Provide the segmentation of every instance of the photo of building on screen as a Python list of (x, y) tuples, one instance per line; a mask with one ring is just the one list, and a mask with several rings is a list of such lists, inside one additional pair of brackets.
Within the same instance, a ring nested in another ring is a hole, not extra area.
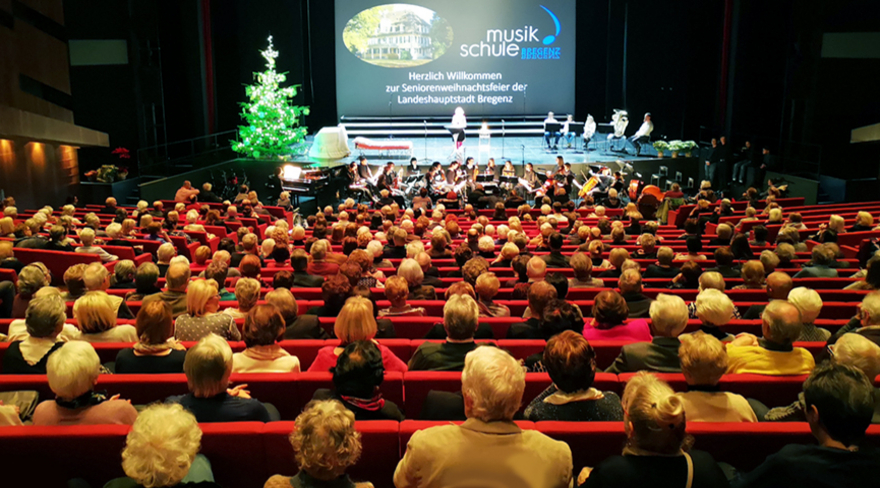
[(377, 6), (363, 11), (348, 21), (343, 32), (343, 41), (348, 50), (360, 59), (374, 65), (393, 68), (406, 68), (426, 64), (442, 56), (452, 44), (453, 32), (446, 19), (440, 17), (432, 10), (419, 6), (404, 4), (389, 4)]

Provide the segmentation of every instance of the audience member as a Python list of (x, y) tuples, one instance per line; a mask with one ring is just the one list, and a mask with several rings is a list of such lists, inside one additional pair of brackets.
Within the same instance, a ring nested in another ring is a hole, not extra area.
[(360, 340), (349, 343), (338, 356), (336, 365), (332, 369), (334, 390), (318, 389), (313, 396), (313, 400), (335, 400), (341, 402), (345, 408), (353, 412), (356, 420), (393, 420), (402, 421), (405, 417), (396, 404), (383, 398), (380, 387), (384, 379), (383, 355), (375, 343), (369, 340)]
[(737, 486), (750, 487), (807, 486), (870, 486), (876, 483), (876, 475), (880, 462), (876, 449), (864, 443), (865, 434), (875, 410), (875, 390), (870, 379), (861, 371), (854, 367), (840, 364), (827, 363), (818, 366), (804, 383), (804, 400), (807, 420), (818, 445), (789, 445), (783, 448), (741, 479)]
[[(286, 321), (278, 309), (270, 305), (258, 305), (250, 310), (244, 324), (244, 334), (243, 338), (247, 347), (246, 351), (234, 354), (234, 372), (299, 372), (299, 362), (296, 357), (291, 356), (276, 343), (286, 332)], [(297, 312), (293, 310), (294, 317)]]
[(65, 343), (58, 340), (58, 336), (62, 332), (66, 317), (66, 305), (58, 294), (50, 294), (30, 300), (26, 310), (25, 319), (28, 337), (22, 340), (13, 341), (5, 351), (2, 361), (2, 374), (46, 374), (47, 362), (52, 353), (61, 348)]
[(687, 383), (687, 392), (679, 394), (689, 422), (757, 422), (758, 418), (747, 400), (739, 394), (720, 391), (718, 384), (728, 368), (728, 358), (725, 345), (713, 336), (700, 332), (683, 337), (678, 353), (681, 361), (681, 370)]
[(73, 307), (73, 314), (82, 332), (80, 340), (91, 342), (131, 343), (137, 341), (137, 333), (134, 327), (130, 325), (117, 325), (117, 314), (109, 295), (103, 292), (96, 291), (87, 293), (82, 297), (76, 300)]
[(527, 406), (524, 416), (531, 421), (553, 420), (558, 421), (622, 421), (623, 415), (620, 399), (617, 394), (609, 391), (603, 392), (592, 387), (596, 371), (596, 360), (594, 350), (583, 336), (574, 331), (566, 330), (550, 338), (543, 353), (543, 364), (553, 383)]
[(625, 300), (620, 294), (612, 290), (603, 290), (595, 297), (592, 312), (592, 318), (586, 320), (583, 334), (589, 341), (602, 340), (617, 340), (631, 342), (648, 341), (652, 339), (650, 328), (644, 319), (628, 319), (629, 310)]
[(480, 310), (477, 303), (470, 295), (452, 295), (446, 302), (443, 309), (444, 314), (443, 325), (447, 335), (445, 342), (441, 343), (427, 342), (422, 343), (414, 353), (408, 364), (408, 370), (459, 371), (463, 369), (466, 355), (477, 347), (474, 338), (478, 323)]
[(157, 300), (143, 305), (138, 312), (135, 325), (138, 339), (132, 348), (120, 350), (116, 357), (115, 366), (115, 373), (122, 374), (150, 374), (183, 373), (183, 366), (186, 355), (185, 348), (173, 337), (175, 332), (170, 305), (165, 302)]
[(189, 266), (182, 263), (178, 263), (170, 266), (165, 276), (166, 280), (165, 290), (148, 296), (143, 299), (143, 305), (154, 300), (161, 300), (171, 305), (173, 317), (176, 318), (187, 312), (187, 289), (191, 275)]
[(606, 371), (610, 373), (621, 373), (643, 371), (654, 371), (664, 373), (675, 373), (681, 370), (679, 362), (679, 347), (681, 343), (678, 337), (684, 331), (688, 320), (687, 307), (683, 299), (677, 296), (664, 294), (659, 294), (650, 306), (650, 315), (654, 336), (651, 341), (624, 345), (619, 355), (614, 362)]
[[(373, 304), (369, 299), (358, 296), (351, 296), (345, 303), (339, 312), (334, 325), (335, 337), (340, 340), (340, 346), (328, 346), (320, 349), (308, 370), (310, 372), (326, 372), (336, 365), (337, 358), (348, 344), (355, 341), (368, 340), (373, 341), (378, 332), (378, 328), (373, 311)], [(385, 371), (406, 372), (407, 366), (392, 351), (382, 344), (377, 343), (382, 354)]]
[(759, 339), (749, 334), (740, 334), (728, 347), (729, 365), (728, 374), (746, 373), (770, 375), (793, 375), (808, 374), (814, 368), (815, 364), (812, 354), (804, 348), (793, 346), (793, 342), (799, 338), (802, 331), (801, 314), (797, 307), (785, 301), (776, 300), (769, 303), (762, 314), (762, 328), (763, 338)]
[(228, 389), (233, 363), (233, 353), (227, 341), (214, 334), (209, 334), (187, 351), (184, 368), (190, 393), (167, 398), (165, 403), (178, 403), (191, 412), (199, 422), (231, 422), (254, 421), (268, 422), (274, 420), (280, 420), (276, 410), (272, 416), (264, 404), (250, 397), (249, 392), (243, 388), (247, 385), (241, 385)]
[[(190, 285), (186, 294), (186, 312), (175, 319), (175, 338), (180, 341), (197, 341), (211, 334), (215, 334), (228, 340), (236, 341), (241, 340), (241, 335), (232, 315), (224, 313), (218, 313), (220, 301), (216, 283), (212, 280), (197, 280)], [(242, 282), (249, 279), (244, 278), (238, 281), (240, 286), (245, 286)]]
[(41, 402), (33, 412), (33, 425), (91, 425), (108, 424), (133, 425), (138, 414), (129, 401), (118, 399), (118, 395), (110, 398), (106, 393), (94, 391), (101, 369), (100, 359), (91, 344), (85, 342), (73, 341), (51, 354), (47, 362), (47, 379), (50, 388), (55, 395), (55, 399)]
[(467, 420), (463, 425), (443, 425), (415, 432), (408, 442), (405, 455), (398, 465), (394, 475), (394, 483), (397, 488), (441, 486), (452, 480), (466, 480), (469, 486), (492, 486), (504, 478), (506, 486), (554, 487), (563, 488), (571, 485), (572, 462), (570, 449), (565, 443), (553, 440), (534, 430), (523, 430), (512, 421), (521, 404), (525, 386), (525, 374), (522, 367), (506, 352), (493, 347), (480, 347), (468, 354), (462, 376), (462, 390)]
[(691, 442), (686, 432), (686, 419), (684, 402), (667, 384), (649, 373), (641, 372), (627, 382), (623, 397), (624, 423), (627, 441), (621, 456), (614, 456), (605, 460), (593, 469), (585, 468), (578, 478), (579, 485), (586, 488), (655, 485), (661, 483), (665, 486), (689, 486), (695, 488), (721, 488), (730, 486), (725, 474), (708, 453), (687, 448)]
[(373, 488), (372, 483), (354, 483), (345, 473), (347, 469), (355, 465), (362, 451), (361, 434), (355, 428), (355, 414), (345, 409), (339, 401), (327, 400), (309, 402), (294, 423), (295, 427), (289, 438), (299, 470), (298, 474), (292, 477), (277, 475), (273, 476), (266, 481), (263, 488), (317, 487)]
[[(786, 273), (780, 272), (773, 272), (767, 277), (766, 284), (767, 297), (769, 301), (780, 300), (787, 300), (789, 293), (793, 287), (792, 277)], [(766, 305), (752, 305), (741, 317), (746, 320), (753, 320), (761, 317)]]
[(621, 295), (626, 302), (629, 310), (628, 318), (646, 318), (649, 314), (649, 309), (653, 300), (646, 296), (642, 292), (642, 281), (638, 269), (628, 269), (622, 272), (618, 281), (618, 286)]

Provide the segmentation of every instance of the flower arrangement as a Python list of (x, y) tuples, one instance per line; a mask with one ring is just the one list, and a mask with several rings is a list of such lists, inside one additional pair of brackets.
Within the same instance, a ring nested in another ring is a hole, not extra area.
[(114, 165), (103, 165), (97, 170), (92, 170), (84, 174), (89, 181), (96, 181), (104, 183), (112, 183), (117, 181), (121, 181), (126, 179), (128, 175), (128, 168), (120, 168)]
[(653, 148), (657, 151), (658, 157), (662, 158), (665, 151), (669, 149), (669, 143), (663, 140), (658, 140), (653, 143)]

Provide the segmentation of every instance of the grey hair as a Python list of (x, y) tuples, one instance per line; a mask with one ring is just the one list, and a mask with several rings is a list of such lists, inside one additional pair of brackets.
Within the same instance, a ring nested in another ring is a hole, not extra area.
[(25, 295), (32, 295), (39, 289), (48, 285), (45, 274), (41, 268), (32, 264), (24, 267), (18, 275), (18, 292)]
[(26, 312), (25, 320), (28, 333), (32, 336), (38, 338), (45, 338), (52, 337), (55, 332), (63, 325), (66, 318), (66, 305), (59, 294), (52, 294), (33, 298), (29, 303)]

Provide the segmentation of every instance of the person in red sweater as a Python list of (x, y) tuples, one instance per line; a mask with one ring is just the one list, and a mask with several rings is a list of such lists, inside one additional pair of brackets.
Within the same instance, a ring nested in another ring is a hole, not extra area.
[(367, 298), (356, 296), (348, 298), (337, 318), (334, 328), (336, 337), (342, 342), (339, 346), (328, 346), (319, 350), (314, 361), (308, 369), (309, 372), (321, 372), (328, 371), (336, 365), (338, 357), (349, 343), (361, 340), (370, 340), (376, 343), (382, 355), (385, 372), (407, 372), (407, 365), (393, 353), (389, 348), (373, 340), (379, 330), (373, 313), (373, 305)]

